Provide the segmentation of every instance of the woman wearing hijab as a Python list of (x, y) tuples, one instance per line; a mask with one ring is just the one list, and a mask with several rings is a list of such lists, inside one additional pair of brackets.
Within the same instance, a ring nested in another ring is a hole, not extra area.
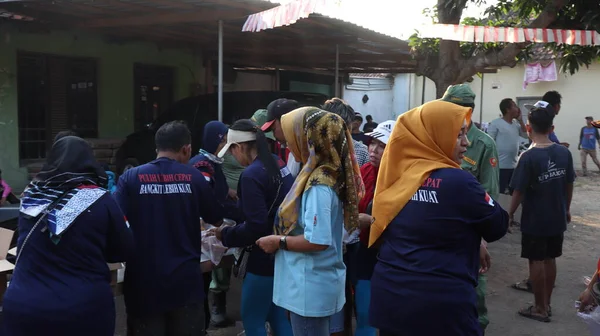
[(275, 304), (290, 311), (291, 320), (294, 336), (325, 336), (330, 334), (330, 317), (343, 309), (345, 301), (345, 286), (346, 268), (343, 261), (342, 241), (344, 228), (351, 234), (358, 226), (358, 200), (364, 193), (360, 172), (354, 154), (352, 139), (343, 119), (335, 114), (312, 107), (307, 107), (292, 111), (281, 118), (282, 129), (288, 146), (295, 157), (301, 160), (303, 166), (292, 188), (280, 206), (276, 234), (259, 239), (257, 243), (266, 253), (275, 253), (275, 288), (272, 299)]
[(66, 136), (54, 143), (42, 171), (37, 176), (38, 180), (31, 183), (22, 200), (18, 227), (19, 233), (16, 266), (11, 282), (4, 297), (3, 308), (5, 331), (8, 336), (52, 334), (70, 336), (89, 335), (105, 336), (114, 335), (115, 325), (115, 310), (110, 273), (106, 263), (123, 262), (132, 246), (132, 237), (127, 222), (117, 204), (106, 189), (107, 183), (106, 173), (95, 160), (91, 149), (85, 140), (74, 136)]
[[(227, 247), (244, 247), (253, 246), (257, 239), (272, 233), (277, 210), (293, 183), (293, 179), (284, 162), (271, 153), (265, 135), (253, 121), (245, 119), (236, 121), (230, 128), (227, 137), (227, 142), (217, 156), (222, 157), (229, 151), (240, 164), (246, 167), (241, 176), (238, 186), (239, 205), (246, 221), (233, 227), (222, 226), (214, 231), (217, 238)], [(246, 336), (266, 336), (265, 322), (268, 322), (277, 336), (292, 336), (292, 331), (284, 310), (274, 305), (272, 301), (273, 293), (274, 257), (257, 248), (251, 248), (247, 257), (247, 266), (242, 288), (241, 313)]]
[(380, 244), (378, 259), (371, 281), (370, 324), (380, 330), (380, 335), (441, 335), (452, 336), (481, 335), (476, 308), (476, 290), (479, 266), (479, 249), (481, 238), (491, 243), (504, 236), (508, 226), (508, 215), (484, 190), (472, 174), (459, 168), (468, 144), (466, 134), (472, 112), (470, 108), (442, 101), (433, 101), (405, 113), (398, 118), (381, 160), (373, 204), (373, 223), (370, 230), (369, 245)]

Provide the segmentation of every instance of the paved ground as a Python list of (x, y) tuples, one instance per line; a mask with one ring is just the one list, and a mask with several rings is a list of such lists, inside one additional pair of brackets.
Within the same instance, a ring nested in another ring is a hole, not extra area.
[[(542, 335), (547, 336), (588, 335), (587, 327), (575, 316), (574, 302), (584, 288), (582, 277), (593, 272), (600, 253), (598, 246), (600, 235), (600, 175), (595, 175), (586, 178), (582, 177), (577, 179), (572, 209), (573, 220), (565, 237), (564, 254), (558, 261), (558, 278), (552, 304), (554, 317), (551, 323), (541, 323), (519, 317), (516, 313), (518, 309), (533, 302), (533, 294), (516, 291), (508, 287), (512, 282), (523, 279), (527, 272), (526, 261), (520, 258), (520, 235), (518, 231), (489, 246), (492, 257), (492, 267), (488, 276), (488, 301), (491, 323), (485, 336), (525, 336)], [(239, 304), (240, 290), (239, 282), (234, 279), (232, 290), (229, 295), (229, 315), (236, 320), (240, 320)], [(227, 329), (209, 331), (210, 336), (238, 336), (242, 330), (240, 322)], [(124, 308), (121, 298), (118, 303), (117, 336), (125, 336), (124, 317)]]

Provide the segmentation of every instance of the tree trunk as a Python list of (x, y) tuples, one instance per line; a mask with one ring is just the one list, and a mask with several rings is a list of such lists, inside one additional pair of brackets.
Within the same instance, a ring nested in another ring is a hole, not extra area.
[(436, 86), (436, 99), (440, 99), (444, 96), (443, 95), (447, 89), (450, 85), (453, 85), (452, 82), (441, 80), (437, 81), (434, 81), (434, 82)]

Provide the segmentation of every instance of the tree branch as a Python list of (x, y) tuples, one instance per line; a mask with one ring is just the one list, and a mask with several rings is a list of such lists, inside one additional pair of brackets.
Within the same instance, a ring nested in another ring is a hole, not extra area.
[[(460, 69), (460, 73), (454, 83), (462, 83), (475, 74), (481, 72), (490, 67), (496, 67), (507, 66), (514, 67), (517, 63), (516, 58), (520, 52), (528, 46), (530, 42), (514, 43), (509, 44), (500, 51), (482, 54), (476, 56), (464, 61)], [(568, 4), (571, 0), (553, 0), (547, 5), (537, 18), (528, 25), (528, 28), (545, 28), (555, 21), (559, 10)]]

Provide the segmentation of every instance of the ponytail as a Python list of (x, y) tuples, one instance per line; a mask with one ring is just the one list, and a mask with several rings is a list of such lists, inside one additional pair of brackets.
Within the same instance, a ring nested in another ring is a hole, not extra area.
[(282, 179), (279, 165), (272, 153), (267, 139), (263, 131), (252, 121), (248, 119), (242, 119), (235, 122), (230, 128), (232, 130), (247, 132), (252, 132), (256, 133), (256, 139), (254, 142), (257, 152), (257, 158), (264, 166), (269, 177), (277, 184), (281, 183), (281, 179)]

